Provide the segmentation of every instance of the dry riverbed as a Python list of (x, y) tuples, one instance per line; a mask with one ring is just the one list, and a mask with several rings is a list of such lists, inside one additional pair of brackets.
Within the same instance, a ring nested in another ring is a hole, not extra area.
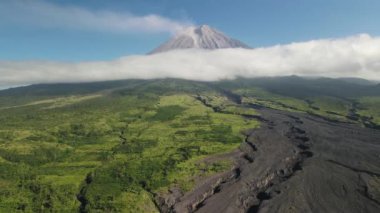
[(200, 181), (194, 190), (184, 194), (174, 188), (170, 195), (156, 197), (157, 203), (163, 212), (354, 212), (380, 212), (380, 130), (361, 127), (355, 124), (335, 122), (311, 115), (262, 108), (257, 110), (260, 114), (257, 118), (261, 120), (262, 124), (261, 128), (246, 132), (246, 139), (238, 150), (224, 157), (234, 159), (235, 163), (231, 170)]

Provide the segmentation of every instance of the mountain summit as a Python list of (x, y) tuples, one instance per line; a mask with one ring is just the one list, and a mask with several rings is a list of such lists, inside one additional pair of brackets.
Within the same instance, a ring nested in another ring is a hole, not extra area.
[(231, 38), (227, 36), (221, 32), (207, 25), (202, 25), (197, 27), (192, 26), (179, 33), (171, 39), (158, 47), (149, 53), (150, 54), (165, 52), (172, 50), (179, 49), (187, 49), (192, 48), (209, 49), (232, 48), (251, 48), (243, 43), (237, 40)]

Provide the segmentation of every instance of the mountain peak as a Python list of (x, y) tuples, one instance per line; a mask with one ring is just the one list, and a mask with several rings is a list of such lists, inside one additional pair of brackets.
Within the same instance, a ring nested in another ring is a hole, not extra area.
[(213, 29), (208, 25), (201, 25), (197, 27), (196, 30), (200, 31), (200, 32), (215, 31), (215, 29)]
[(231, 38), (227, 36), (221, 32), (207, 25), (201, 25), (199, 26), (191, 26), (180, 32), (171, 39), (149, 53), (150, 54), (165, 52), (172, 50), (179, 49), (188, 49), (192, 48), (203, 49), (210, 49), (233, 48), (251, 48), (243, 43), (237, 40)]

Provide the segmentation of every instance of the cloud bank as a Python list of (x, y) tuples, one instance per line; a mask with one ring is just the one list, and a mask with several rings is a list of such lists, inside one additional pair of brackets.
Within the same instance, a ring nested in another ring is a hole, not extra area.
[(153, 14), (141, 16), (125, 13), (120, 13), (112, 11), (94, 11), (78, 7), (62, 6), (53, 4), (38, 0), (2, 0), (0, 7), (0, 25), (20, 25), (36, 27), (83, 30), (124, 33), (135, 32), (154, 33), (167, 32), (174, 33), (191, 25), (191, 23), (187, 21), (178, 21)]
[(141, 55), (129, 56), (110, 61), (100, 61), (76, 63), (68, 63), (45, 61), (0, 61), (0, 86), (23, 85), (37, 83), (70, 82), (85, 82), (106, 80), (127, 79), (176, 78), (180, 78), (194, 80), (211, 81), (241, 77), (281, 76), (288, 75), (338, 77), (356, 77), (374, 80), (380, 80), (380, 37), (372, 37), (365, 34), (339, 39), (327, 39), (281, 45), (266, 48), (248, 49), (230, 49), (208, 50), (195, 49), (179, 50), (153, 55)]

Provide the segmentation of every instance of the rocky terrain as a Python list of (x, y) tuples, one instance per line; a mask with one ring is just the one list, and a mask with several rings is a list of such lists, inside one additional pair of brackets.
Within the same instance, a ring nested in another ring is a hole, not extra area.
[(246, 132), (246, 138), (239, 150), (223, 157), (234, 158), (236, 163), (232, 170), (212, 177), (199, 183), (197, 189), (183, 195), (174, 189), (168, 197), (157, 199), (162, 212), (356, 212), (380, 212), (380, 131), (373, 129), (360, 127), (355, 124), (328, 121), (308, 114), (293, 113), (262, 108), (258, 110), (260, 114), (257, 118), (263, 122), (261, 128)]
[(193, 26), (188, 28), (179, 33), (168, 41), (164, 43), (149, 53), (150, 54), (154, 54), (158, 53), (165, 52), (177, 49), (187, 49), (191, 48), (204, 49), (210, 49), (233, 48), (249, 48), (249, 46), (238, 40), (231, 38), (219, 31), (207, 25), (202, 25), (197, 27)]

